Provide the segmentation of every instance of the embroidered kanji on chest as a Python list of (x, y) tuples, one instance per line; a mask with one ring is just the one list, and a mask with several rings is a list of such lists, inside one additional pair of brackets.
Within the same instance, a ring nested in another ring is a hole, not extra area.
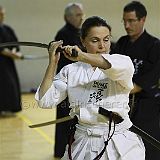
[(143, 60), (134, 59), (133, 62), (135, 69), (134, 75), (135, 74), (137, 74), (139, 69), (143, 64)]
[(107, 84), (109, 84), (105, 82), (105, 83), (97, 81), (94, 81), (93, 86), (92, 84), (92, 88), (94, 88), (93, 92), (91, 93), (90, 93), (88, 102), (91, 103), (101, 101), (103, 96), (104, 96), (104, 92), (107, 88)]

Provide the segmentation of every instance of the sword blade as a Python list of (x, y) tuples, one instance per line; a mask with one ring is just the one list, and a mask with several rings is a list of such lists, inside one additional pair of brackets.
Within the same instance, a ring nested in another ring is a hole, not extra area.
[(61, 118), (55, 120), (42, 123), (31, 125), (28, 127), (33, 128), (34, 128), (46, 126), (48, 125), (60, 123), (71, 120), (72, 119), (74, 119), (72, 117), (68, 116)]
[[(35, 42), (8, 42), (4, 43), (0, 43), (0, 47), (13, 46), (31, 46), (43, 48), (47, 48), (48, 49), (51, 44), (51, 41), (48, 46), (48, 44), (47, 44)], [(78, 52), (74, 49), (73, 48), (71, 56), (76, 57), (78, 56)], [(59, 47), (57, 48), (57, 52), (62, 52), (65, 50), (63, 48)]]
[(24, 55), (20, 58), (23, 60), (30, 60), (43, 59), (48, 58), (48, 54), (47, 56), (40, 55), (42, 56), (29, 55)]
[(48, 45), (43, 43), (33, 42), (8, 42), (4, 43), (0, 43), (0, 47), (13, 46), (33, 46), (43, 48), (48, 48)]
[(147, 133), (145, 132), (141, 129), (134, 125), (132, 125), (132, 126), (129, 130), (135, 133), (140, 136), (145, 140), (151, 144), (151, 145), (155, 147), (159, 150), (160, 150), (160, 142), (156, 139)]
[[(132, 125), (132, 126), (129, 130), (140, 136), (145, 140), (151, 144), (151, 145), (155, 147), (159, 150), (160, 150), (160, 142), (156, 139), (147, 133), (145, 132), (141, 129), (134, 125)], [(53, 124), (62, 123), (66, 121), (70, 121), (68, 120), (74, 119), (72, 117), (68, 116), (61, 118), (55, 120), (42, 123), (28, 126), (31, 128), (34, 128), (41, 127)]]

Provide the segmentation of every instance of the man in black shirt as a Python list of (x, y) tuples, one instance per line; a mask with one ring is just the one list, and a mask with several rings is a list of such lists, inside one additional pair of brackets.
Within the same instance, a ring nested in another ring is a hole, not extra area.
[[(21, 103), (21, 97), (19, 80), (14, 61), (14, 59), (20, 59), (22, 55), (19, 51), (19, 47), (15, 46), (11, 46), (9, 47), (1, 47), (0, 50), (0, 115), (5, 116), (13, 114), (11, 113), (17, 112), (22, 110)], [(17, 37), (13, 29), (9, 26), (5, 24), (4, 25), (4, 20), (5, 10), (1, 5), (0, 8), (0, 43), (10, 42), (14, 41), (18, 41)]]
[[(124, 7), (123, 14), (123, 22), (127, 35), (120, 38), (117, 43), (112, 53), (117, 53), (129, 56), (131, 58), (135, 68), (135, 72), (133, 77), (134, 87), (130, 94), (130, 101), (132, 105), (131, 108), (131, 112), (130, 116), (133, 123), (155, 138), (160, 141), (160, 129), (159, 125), (160, 109), (160, 67), (160, 43), (159, 39), (149, 34), (144, 28), (144, 24), (146, 19), (147, 13), (146, 9), (144, 5), (137, 1), (133, 1), (128, 4)], [(146, 160), (160, 160), (160, 151), (144, 140), (143, 139), (146, 150)]]
[[(64, 19), (66, 23), (57, 33), (55, 37), (55, 40), (63, 40), (63, 44), (64, 46), (69, 45), (76, 45), (82, 48), (82, 45), (80, 39), (80, 28), (83, 20), (83, 16), (84, 16), (82, 4), (78, 3), (70, 3), (66, 6), (64, 14)], [(65, 151), (65, 148), (68, 141), (69, 127), (72, 123), (72, 121), (66, 121), (68, 122), (61, 123), (56, 125), (55, 145), (54, 154), (55, 157), (62, 157)], [(61, 118), (69, 115), (69, 110), (70, 112), (68, 101), (66, 98), (62, 103), (57, 106), (57, 118)], [(65, 57), (62, 53), (58, 64), (57, 73), (66, 65), (73, 63), (73, 62), (66, 58)]]

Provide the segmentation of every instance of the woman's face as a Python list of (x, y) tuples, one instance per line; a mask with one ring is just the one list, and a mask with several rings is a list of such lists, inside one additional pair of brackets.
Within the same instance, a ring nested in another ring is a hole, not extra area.
[(108, 28), (104, 26), (97, 26), (90, 28), (90, 30), (88, 32), (87, 37), (86, 35), (85, 39), (82, 39), (82, 43), (83, 45), (86, 49), (88, 53), (97, 54), (105, 53), (110, 51), (110, 44), (111, 46), (110, 37), (110, 32)]

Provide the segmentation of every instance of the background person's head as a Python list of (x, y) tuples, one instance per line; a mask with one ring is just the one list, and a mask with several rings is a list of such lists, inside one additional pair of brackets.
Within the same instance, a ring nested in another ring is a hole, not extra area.
[(135, 40), (140, 36), (144, 29), (144, 25), (147, 14), (147, 12), (145, 7), (141, 2), (135, 1), (133, 1), (129, 3), (124, 7), (123, 12), (123, 21), (125, 29), (128, 35), (134, 40)]
[(5, 13), (5, 9), (1, 6), (0, 7), (0, 24), (2, 24), (4, 20)]
[(82, 25), (81, 32), (81, 40), (83, 45), (87, 51), (87, 52), (91, 53), (96, 54), (107, 52), (109, 52), (111, 43), (110, 41), (111, 33), (111, 28), (109, 24), (103, 19), (97, 16), (93, 16), (88, 18), (87, 18)]
[(80, 28), (83, 21), (84, 12), (83, 14), (83, 8), (82, 4), (78, 3), (69, 3), (66, 7), (64, 13), (64, 18), (66, 22), (72, 25), (76, 28)]

